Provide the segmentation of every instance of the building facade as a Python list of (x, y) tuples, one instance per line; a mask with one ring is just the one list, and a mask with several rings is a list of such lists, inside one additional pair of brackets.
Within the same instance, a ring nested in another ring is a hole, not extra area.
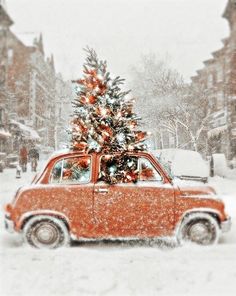
[(228, 0), (227, 6), (224, 12), (223, 17), (228, 21), (230, 29), (230, 33), (229, 37), (222, 40), (223, 44), (222, 48), (212, 53), (212, 58), (204, 62), (204, 68), (197, 71), (197, 75), (192, 78), (192, 84), (199, 84), (203, 85), (210, 100), (211, 115), (209, 120), (207, 137), (208, 135), (208, 154), (217, 153), (224, 153), (229, 161), (236, 158), (236, 0)]
[(8, 46), (7, 44), (9, 32), (9, 28), (13, 23), (13, 22), (6, 12), (2, 1), (0, 1), (0, 152), (6, 152), (11, 136), (8, 129), (8, 118), (9, 110), (11, 102), (10, 99), (10, 95), (7, 88), (6, 81), (7, 83), (8, 63)]
[[(38, 38), (34, 39), (32, 46), (25, 45), (11, 30), (13, 22), (2, 3), (0, 1), (0, 131), (0, 142), (3, 137), (6, 145), (14, 151), (18, 148), (21, 142), (38, 142), (43, 146), (55, 149), (56, 145), (56, 131), (58, 119), (56, 118), (58, 111), (58, 97), (70, 97), (71, 93), (68, 92), (68, 85), (64, 91), (67, 94), (62, 94), (62, 90), (58, 86), (58, 75), (55, 70), (53, 55), (46, 57), (44, 51), (43, 40), (42, 33)], [(63, 85), (64, 82), (62, 76), (60, 80)]]

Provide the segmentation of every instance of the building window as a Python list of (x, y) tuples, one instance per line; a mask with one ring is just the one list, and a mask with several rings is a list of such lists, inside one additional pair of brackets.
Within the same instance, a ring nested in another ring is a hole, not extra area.
[(218, 99), (217, 95), (216, 97), (212, 97), (210, 101), (209, 106), (211, 108), (212, 112), (214, 112), (219, 111), (220, 107), (220, 99)]
[(224, 77), (223, 72), (223, 68), (221, 65), (218, 69), (217, 74), (217, 82), (222, 82), (223, 80), (223, 75)]
[(211, 72), (208, 76), (208, 83), (207, 83), (209, 88), (213, 86), (213, 84), (214, 78), (212, 73)]
[(224, 96), (223, 92), (219, 92), (217, 95), (216, 106), (217, 104), (217, 110), (220, 110), (224, 108)]
[(8, 62), (10, 66), (13, 62), (13, 53), (14, 53), (13, 49), (9, 48), (11, 49), (8, 49)]
[(5, 83), (6, 73), (6, 67), (5, 66), (0, 64), (0, 85), (4, 83)]
[(4, 117), (3, 113), (3, 109), (0, 109), (0, 125), (3, 125)]

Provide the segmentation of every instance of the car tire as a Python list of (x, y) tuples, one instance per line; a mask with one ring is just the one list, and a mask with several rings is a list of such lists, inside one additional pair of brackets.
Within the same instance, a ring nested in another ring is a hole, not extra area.
[(177, 232), (177, 240), (180, 245), (182, 245), (189, 242), (204, 246), (217, 244), (219, 240), (220, 234), (220, 229), (219, 225), (217, 221), (214, 217), (209, 214), (205, 213), (194, 213), (184, 217), (181, 223)]
[(64, 222), (58, 218), (54, 217), (40, 215), (32, 218), (26, 222), (23, 228), (23, 237), (25, 242), (32, 246), (36, 248), (45, 249), (54, 249), (60, 247), (68, 246), (70, 242), (70, 238), (68, 229)]

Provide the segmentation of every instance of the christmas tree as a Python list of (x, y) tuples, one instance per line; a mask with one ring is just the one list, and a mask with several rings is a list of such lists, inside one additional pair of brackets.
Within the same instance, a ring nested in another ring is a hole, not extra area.
[[(146, 150), (144, 142), (147, 137), (147, 133), (139, 130), (137, 130), (139, 118), (133, 111), (134, 100), (126, 99), (130, 91), (123, 91), (122, 87), (125, 81), (119, 77), (112, 78), (110, 74), (107, 70), (107, 65), (106, 61), (99, 60), (96, 53), (93, 49), (86, 48), (87, 57), (83, 67), (83, 76), (81, 79), (74, 81), (75, 87), (76, 97), (73, 102), (74, 115), (73, 113), (71, 135), (72, 133), (72, 149), (87, 153), (96, 152), (101, 152), (112, 155), (115, 152), (120, 152), (122, 154), (128, 151)], [(121, 172), (128, 170), (127, 166), (128, 160), (119, 162), (118, 159), (112, 160), (110, 155), (109, 163), (119, 163), (117, 172), (112, 179), (106, 177), (106, 173), (104, 173), (103, 179), (110, 183), (114, 183), (119, 180), (125, 181), (125, 179)], [(134, 175), (133, 177), (126, 180), (134, 181)]]

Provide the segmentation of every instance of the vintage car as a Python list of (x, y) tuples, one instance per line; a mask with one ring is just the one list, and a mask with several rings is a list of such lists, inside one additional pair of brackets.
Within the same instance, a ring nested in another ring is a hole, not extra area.
[[(40, 248), (53, 248), (68, 245), (71, 240), (122, 238), (157, 238), (172, 237), (181, 244), (187, 241), (203, 245), (217, 244), (221, 232), (229, 231), (231, 224), (230, 219), (224, 209), (224, 204), (217, 196), (213, 188), (202, 183), (192, 186), (190, 184), (178, 186), (154, 156), (147, 152), (106, 155), (97, 153), (89, 154), (82, 154), (68, 151), (52, 156), (41, 173), (36, 176), (31, 185), (20, 188), (17, 192), (12, 202), (6, 205), (5, 225), (8, 230), (22, 233), (24, 240), (32, 246)], [(120, 158), (126, 157), (127, 166), (132, 167), (132, 172), (136, 174), (137, 178), (134, 182), (120, 182), (112, 185), (104, 182), (102, 169), (108, 169), (109, 173), (114, 174), (114, 167), (108, 167), (107, 158)]]

